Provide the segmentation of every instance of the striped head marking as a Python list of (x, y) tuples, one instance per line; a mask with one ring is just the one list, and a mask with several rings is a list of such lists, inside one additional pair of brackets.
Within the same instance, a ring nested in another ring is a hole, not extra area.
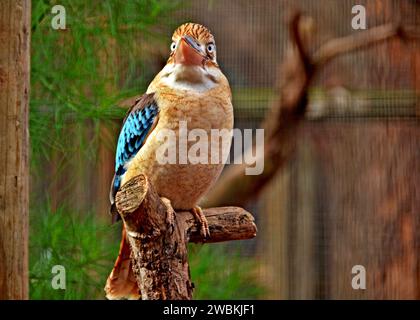
[[(171, 54), (168, 62), (175, 62), (195, 64), (200, 65), (217, 66), (216, 57), (216, 49), (215, 40), (209, 29), (202, 25), (195, 23), (185, 23), (175, 30), (172, 37)], [(187, 59), (183, 59), (186, 54)], [(192, 54), (195, 50), (196, 55)], [(191, 51), (191, 54), (188, 53)]]

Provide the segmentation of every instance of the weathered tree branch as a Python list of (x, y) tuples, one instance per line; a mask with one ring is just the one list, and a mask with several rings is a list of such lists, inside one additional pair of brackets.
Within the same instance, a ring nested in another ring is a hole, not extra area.
[[(291, 37), (295, 47), (287, 56), (279, 73), (280, 84), (278, 97), (273, 103), (262, 126), (265, 130), (265, 138), (263, 159), (264, 163), (264, 173), (254, 176), (245, 174), (246, 164), (240, 165), (233, 165), (223, 174), (202, 205), (207, 206), (236, 205), (243, 206), (250, 200), (256, 198), (263, 189), (290, 158), (295, 148), (300, 124), (304, 118), (308, 104), (308, 90), (314, 76), (321, 70), (323, 66), (337, 56), (374, 45), (394, 37), (399, 37), (406, 40), (411, 39), (418, 39), (419, 34), (412, 28), (400, 26), (392, 23), (368, 29), (349, 36), (331, 40), (322, 45), (311, 57), (307, 51), (304, 39), (311, 39), (311, 28), (300, 28), (305, 22), (299, 13), (292, 18), (290, 25)], [(302, 34), (301, 29), (307, 31)]]
[(240, 208), (230, 207), (205, 209), (204, 213), (208, 221), (211, 235), (209, 239), (203, 239), (199, 231), (200, 229), (190, 212), (174, 212), (168, 201), (159, 197), (145, 175), (139, 175), (126, 183), (116, 195), (116, 206), (124, 222), (132, 253), (133, 269), (143, 299), (191, 299), (193, 286), (190, 279), (187, 255), (187, 247), (188, 241), (195, 242), (216, 242), (233, 240), (248, 239), (256, 236), (256, 227), (252, 215)]

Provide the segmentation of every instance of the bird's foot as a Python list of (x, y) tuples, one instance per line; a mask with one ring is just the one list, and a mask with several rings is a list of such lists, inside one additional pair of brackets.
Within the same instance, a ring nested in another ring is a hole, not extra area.
[(171, 228), (171, 233), (174, 231), (175, 227), (175, 212), (173, 208), (169, 199), (162, 197), (161, 199), (162, 201), (165, 205), (167, 209), (166, 221), (167, 225)]
[(210, 236), (210, 232), (208, 222), (202, 210), (199, 206), (195, 206), (195, 207), (190, 210), (190, 211), (194, 217), (198, 222), (200, 225), (200, 233), (203, 237), (204, 239), (208, 239)]

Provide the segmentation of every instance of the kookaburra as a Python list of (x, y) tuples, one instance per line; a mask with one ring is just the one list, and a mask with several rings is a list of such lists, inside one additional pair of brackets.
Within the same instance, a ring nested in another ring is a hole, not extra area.
[[(222, 159), (216, 163), (210, 160), (212, 148), (208, 154), (209, 161), (205, 163), (163, 163), (157, 159), (157, 152), (167, 142), (158, 134), (166, 130), (172, 130), (178, 139), (180, 126), (184, 122), (189, 130), (199, 129), (210, 137), (213, 130), (231, 130), (233, 126), (233, 109), (231, 101), (231, 90), (227, 79), (220, 69), (217, 60), (215, 39), (208, 29), (200, 24), (186, 23), (177, 28), (173, 34), (168, 62), (150, 84), (146, 92), (131, 108), (125, 117), (118, 141), (116, 155), (115, 175), (111, 186), (110, 199), (113, 207), (115, 194), (130, 179), (140, 174), (146, 175), (160, 196), (168, 199), (175, 210), (190, 210), (201, 223), (203, 233), (207, 236), (209, 232), (207, 223), (198, 204), (220, 175), (226, 159)], [(139, 299), (139, 292), (131, 268), (130, 251), (124, 230), (118, 258), (108, 280), (105, 290), (109, 299)], [(220, 154), (225, 154), (224, 149), (230, 149), (230, 138), (228, 145), (220, 143)], [(195, 141), (187, 141), (188, 148)], [(213, 143), (208, 141), (209, 147)]]

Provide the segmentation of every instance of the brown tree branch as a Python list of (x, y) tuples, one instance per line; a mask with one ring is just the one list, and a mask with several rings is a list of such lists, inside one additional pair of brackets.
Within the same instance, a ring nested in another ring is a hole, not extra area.
[(187, 255), (187, 247), (188, 241), (195, 242), (216, 242), (233, 240), (248, 239), (256, 236), (256, 228), (253, 217), (243, 209), (232, 207), (205, 209), (204, 213), (208, 221), (211, 235), (209, 239), (203, 239), (199, 231), (200, 229), (190, 212), (178, 212), (173, 217), (173, 210), (169, 203), (159, 197), (145, 175), (139, 175), (126, 183), (116, 195), (116, 206), (124, 222), (132, 253), (133, 269), (143, 299), (191, 299), (193, 286), (190, 279)]
[[(311, 57), (305, 48), (304, 39), (311, 39), (310, 28), (299, 28), (306, 22), (300, 14), (296, 14), (292, 19), (290, 25), (291, 37), (295, 47), (287, 56), (279, 72), (280, 85), (278, 98), (274, 101), (262, 126), (265, 130), (265, 138), (263, 159), (264, 163), (264, 173), (254, 176), (245, 174), (246, 164), (240, 165), (233, 165), (227, 169), (210, 192), (202, 205), (209, 206), (234, 205), (243, 206), (250, 200), (256, 198), (268, 183), (290, 158), (295, 148), (300, 124), (304, 118), (308, 104), (308, 90), (312, 80), (325, 64), (340, 55), (359, 49), (366, 48), (394, 37), (399, 37), (405, 40), (418, 38), (418, 32), (409, 27), (403, 28), (394, 24), (388, 24), (372, 28), (366, 31), (361, 31), (349, 36), (331, 40), (322, 45)], [(302, 35), (301, 29), (307, 31)]]
[(186, 228), (185, 228), (189, 241), (195, 243), (199, 243), (203, 242), (210, 243), (222, 242), (236, 240), (241, 240), (250, 239), (256, 236), (257, 229), (252, 215), (244, 209), (237, 207), (220, 207), (216, 208), (211, 208), (203, 210), (209, 224), (210, 233), (210, 237), (204, 240), (197, 225), (196, 221), (192, 217), (190, 212), (183, 212), (177, 213), (178, 216), (182, 216), (186, 223)]

